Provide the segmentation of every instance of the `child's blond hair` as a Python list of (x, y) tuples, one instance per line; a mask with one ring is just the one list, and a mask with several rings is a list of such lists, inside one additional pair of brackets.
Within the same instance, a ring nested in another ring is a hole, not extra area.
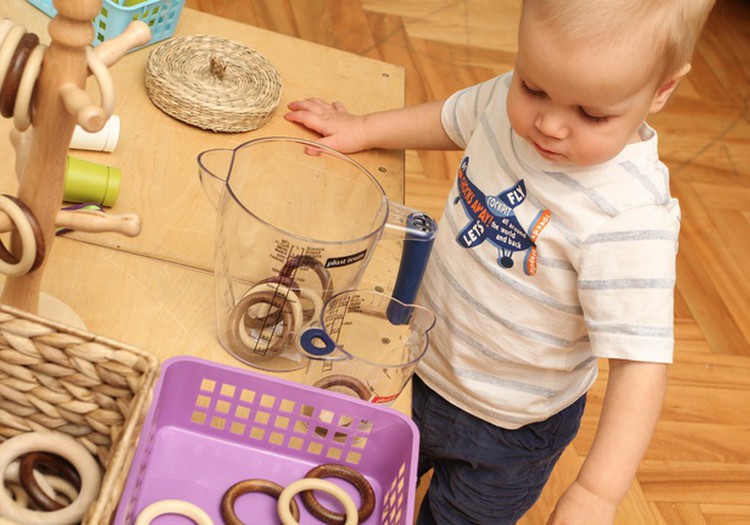
[(654, 55), (660, 62), (661, 75), (667, 77), (677, 72), (690, 62), (699, 35), (716, 0), (523, 0), (523, 10), (532, 9), (538, 19), (580, 43), (596, 46), (598, 42), (617, 42), (632, 35), (638, 38), (644, 38), (651, 42)]

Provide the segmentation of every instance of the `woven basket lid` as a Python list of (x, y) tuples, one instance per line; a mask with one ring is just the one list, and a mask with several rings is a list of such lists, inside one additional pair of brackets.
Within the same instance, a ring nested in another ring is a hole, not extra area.
[(257, 129), (268, 121), (278, 106), (281, 94), (281, 79), (273, 65), (257, 52), (233, 41), (209, 35), (193, 35), (170, 40), (156, 48), (150, 53), (146, 70), (146, 90), (153, 103), (167, 114), (177, 119), (200, 128), (220, 132), (242, 132)]

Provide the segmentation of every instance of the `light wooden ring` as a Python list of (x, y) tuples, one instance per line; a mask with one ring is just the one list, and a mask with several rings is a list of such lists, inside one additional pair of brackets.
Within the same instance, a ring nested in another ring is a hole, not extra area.
[(14, 25), (8, 32), (0, 44), (0, 86), (2, 86), (14, 55), (17, 47), (23, 37), (26, 33), (25, 27), (18, 25)]
[[(272, 481), (261, 479), (249, 479), (237, 483), (231, 486), (224, 494), (221, 501), (221, 514), (223, 519), (227, 525), (245, 525), (237, 516), (234, 510), (234, 506), (237, 499), (242, 495), (253, 492), (261, 492), (277, 499), (283, 491), (283, 487)], [(300, 520), (300, 515), (299, 508), (295, 500), (291, 498), (290, 505), (290, 510), (291, 514), (295, 520)]]
[(39, 509), (46, 511), (53, 511), (63, 509), (64, 505), (54, 499), (55, 494), (49, 495), (39, 485), (34, 474), (35, 470), (54, 476), (58, 476), (75, 487), (76, 493), (80, 491), (81, 480), (75, 468), (65, 459), (57, 455), (44, 452), (30, 452), (22, 457), (20, 465), (20, 481), (30, 498)]
[(367, 401), (371, 398), (371, 393), (367, 386), (362, 381), (355, 377), (341, 374), (327, 375), (315, 382), (312, 386), (327, 390), (336, 386), (342, 386), (352, 391), (359, 399)]
[(26, 63), (19, 85), (15, 103), (13, 115), (14, 127), (20, 132), (25, 131), (31, 124), (33, 113), (32, 100), (36, 82), (39, 76), (44, 56), (47, 46), (43, 44), (39, 44), (33, 50)]
[(44, 256), (43, 235), (41, 247), (39, 244), (35, 229), (41, 234), (39, 226), (33, 218), (33, 215), (21, 201), (11, 196), (3, 194), (0, 197), (0, 210), (4, 211), (15, 225), (21, 241), (22, 252), (21, 257), (17, 258), (10, 253), (1, 241), (0, 244), (0, 273), (16, 277), (29, 273), (35, 265), (39, 265)]
[[(305, 478), (323, 478), (336, 477), (351, 483), (359, 493), (361, 500), (360, 508), (358, 510), (358, 522), (364, 522), (374, 512), (376, 499), (374, 491), (371, 485), (362, 474), (350, 467), (339, 464), (323, 464), (312, 469), (306, 474)], [(331, 525), (344, 525), (346, 515), (324, 508), (317, 499), (312, 491), (308, 490), (301, 493), (303, 503), (310, 513), (320, 520)]]
[(113, 113), (115, 105), (115, 100), (114, 85), (111, 76), (107, 67), (95, 53), (92, 47), (88, 46), (86, 49), (86, 56), (88, 68), (92, 73), (98, 84), (101, 96), (101, 106), (105, 114), (107, 120)]
[(294, 495), (305, 490), (320, 490), (329, 494), (338, 500), (344, 506), (346, 519), (343, 525), (358, 525), (358, 511), (351, 497), (342, 489), (338, 486), (325, 480), (316, 478), (302, 478), (290, 484), (283, 490), (278, 499), (277, 504), (277, 512), (282, 525), (299, 525), (298, 521), (294, 519), (289, 511), (289, 503)]
[(26, 509), (15, 503), (4, 490), (0, 490), (0, 507), (5, 518), (29, 525), (57, 525), (79, 522), (84, 514), (99, 492), (101, 481), (101, 473), (99, 465), (85, 447), (68, 435), (55, 432), (30, 432), (17, 435), (0, 444), (0, 472), (3, 472), (11, 461), (23, 454), (34, 451), (43, 451), (57, 454), (67, 459), (76, 469), (81, 479), (81, 490), (74, 502), (63, 509), (51, 512), (42, 512)]
[(28, 495), (20, 484), (13, 483), (11, 484), (6, 484), (5, 489), (17, 504), (23, 507), (28, 508), (31, 503)]
[(0, 42), (2, 42), (10, 30), (15, 24), (11, 19), (7, 18), (3, 18), (0, 22)]
[(196, 505), (187, 501), (175, 499), (165, 499), (153, 503), (149, 505), (140, 512), (135, 521), (135, 525), (148, 525), (157, 517), (167, 514), (174, 514), (184, 516), (190, 518), (198, 525), (214, 525), (214, 523), (208, 514), (202, 509)]

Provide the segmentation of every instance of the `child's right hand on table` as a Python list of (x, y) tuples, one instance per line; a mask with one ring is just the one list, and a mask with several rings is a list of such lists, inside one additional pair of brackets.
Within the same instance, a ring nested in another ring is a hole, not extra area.
[(353, 153), (367, 149), (364, 122), (364, 116), (352, 115), (341, 102), (330, 103), (318, 98), (310, 98), (299, 101), (293, 101), (288, 104), (289, 112), (283, 116), (286, 120), (300, 124), (324, 136), (317, 142), (344, 153)]

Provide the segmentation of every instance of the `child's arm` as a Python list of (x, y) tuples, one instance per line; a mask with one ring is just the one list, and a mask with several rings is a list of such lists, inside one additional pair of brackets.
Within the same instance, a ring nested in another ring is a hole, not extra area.
[(316, 98), (291, 102), (288, 106), (289, 111), (284, 117), (289, 121), (301, 124), (319, 133), (324, 137), (319, 142), (344, 153), (352, 153), (374, 148), (397, 149), (423, 149), (446, 150), (459, 149), (444, 131), (441, 120), (442, 101), (429, 102), (399, 109), (360, 115), (354, 115), (348, 112), (341, 102), (330, 103)]
[(666, 390), (667, 379), (666, 364), (638, 362), (610, 359), (609, 378), (597, 432), (590, 451), (575, 481), (562, 496), (547, 525), (597, 524), (610, 525), (614, 523), (617, 506), (625, 497), (653, 434), (660, 414)]

